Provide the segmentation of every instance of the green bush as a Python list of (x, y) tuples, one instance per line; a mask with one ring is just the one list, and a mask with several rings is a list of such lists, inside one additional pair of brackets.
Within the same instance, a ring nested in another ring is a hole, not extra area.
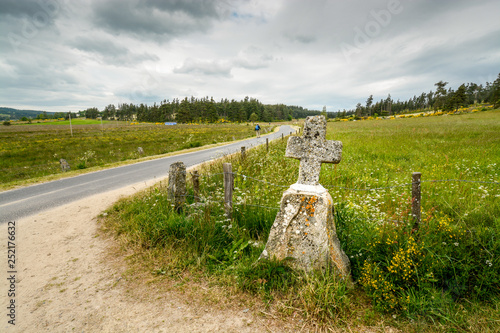
[(77, 165), (76, 168), (79, 169), (85, 169), (87, 168), (86, 163), (86, 161), (82, 160), (84, 161), (80, 161)]
[(195, 141), (197, 142), (191, 142), (187, 144), (183, 145), (182, 149), (194, 148), (202, 146), (202, 143), (199, 141)]

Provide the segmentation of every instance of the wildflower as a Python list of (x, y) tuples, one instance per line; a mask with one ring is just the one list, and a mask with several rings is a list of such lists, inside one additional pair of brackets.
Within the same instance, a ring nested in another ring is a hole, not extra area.
[(456, 242), (454, 244), (457, 248), (459, 244), (460, 243)]

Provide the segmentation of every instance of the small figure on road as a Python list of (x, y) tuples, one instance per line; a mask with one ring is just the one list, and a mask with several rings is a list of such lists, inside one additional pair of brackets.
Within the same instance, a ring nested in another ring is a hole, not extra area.
[(256, 124), (255, 129), (257, 138), (261, 137), (260, 136), (260, 129), (261, 129), (259, 125), (260, 124)]

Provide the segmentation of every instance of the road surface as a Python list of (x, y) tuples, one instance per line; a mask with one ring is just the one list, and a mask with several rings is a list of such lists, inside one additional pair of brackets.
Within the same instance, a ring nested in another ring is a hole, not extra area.
[(170, 164), (181, 160), (188, 167), (221, 157), (225, 155), (241, 151), (242, 146), (249, 148), (266, 142), (266, 137), (270, 140), (280, 138), (282, 134), (288, 135), (294, 130), (289, 126), (281, 126), (278, 132), (258, 138), (253, 138), (221, 146), (184, 154), (161, 158), (108, 169), (72, 177), (3, 192), (0, 193), (0, 223), (11, 221), (77, 200), (90, 196), (145, 181), (167, 177)]

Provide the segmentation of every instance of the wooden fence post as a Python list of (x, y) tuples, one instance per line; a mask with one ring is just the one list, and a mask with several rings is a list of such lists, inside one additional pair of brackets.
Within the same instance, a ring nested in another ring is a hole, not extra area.
[(186, 197), (186, 168), (185, 164), (181, 161), (170, 164), (169, 170), (168, 183), (167, 195), (168, 199), (173, 203), (176, 211), (178, 212), (182, 211), (182, 206), (184, 205)]
[(232, 201), (234, 182), (234, 177), (232, 171), (232, 164), (230, 163), (224, 163), (223, 165), (224, 181), (224, 197), (226, 217), (229, 219), (233, 218), (232, 217)]
[(246, 149), (247, 148), (243, 146), (242, 148), (241, 146), (241, 158), (244, 159), (245, 157)]
[(284, 140), (284, 134), (282, 132), (282, 140)]
[(194, 170), (192, 173), (192, 179), (194, 196), (194, 200), (195, 202), (199, 202), (199, 174), (197, 170)]
[(418, 230), (421, 219), (421, 172), (414, 172), (412, 175), (412, 214), (414, 221), (413, 229)]
[(270, 139), (266, 138), (266, 151), (269, 151), (269, 140)]

